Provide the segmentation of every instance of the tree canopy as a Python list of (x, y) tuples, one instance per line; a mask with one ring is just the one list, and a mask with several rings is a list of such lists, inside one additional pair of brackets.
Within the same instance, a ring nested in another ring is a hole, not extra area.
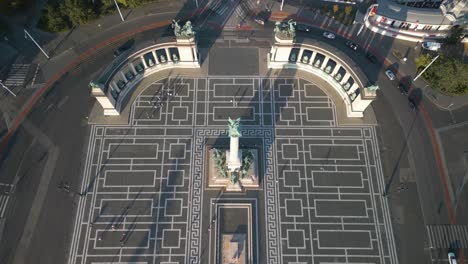
[[(468, 93), (468, 65), (463, 63), (461, 60), (441, 55), (422, 75), (429, 83), (433, 88), (447, 94), (456, 95)], [(421, 70), (433, 60), (429, 55), (425, 54), (416, 58), (416, 64), (419, 70)]]

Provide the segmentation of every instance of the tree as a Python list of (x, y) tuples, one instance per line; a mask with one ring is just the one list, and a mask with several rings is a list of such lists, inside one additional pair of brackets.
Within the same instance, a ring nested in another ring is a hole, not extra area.
[(444, 42), (448, 45), (455, 45), (459, 43), (462, 39), (464, 35), (463, 32), (464, 28), (461, 26), (454, 26), (449, 30), (451, 31), (449, 36), (446, 38)]
[(81, 0), (66, 0), (60, 5), (60, 9), (61, 11), (63, 16), (67, 16), (72, 25), (75, 26), (83, 24), (85, 24), (89, 21), (96, 18), (97, 17), (95, 12), (90, 8), (84, 4)]
[[(456, 95), (468, 93), (468, 74), (466, 74), (468, 71), (468, 65), (463, 63), (461, 60), (454, 58), (447, 57), (442, 54), (423, 74), (423, 76), (429, 83), (433, 88), (447, 94)], [(426, 66), (431, 60), (430, 56), (424, 55), (418, 57), (419, 62), (422, 67)], [(417, 66), (418, 65), (418, 61), (416, 61)], [(429, 59), (429, 62), (426, 61)]]
[(70, 28), (70, 24), (66, 16), (63, 16), (63, 15), (58, 6), (55, 6), (51, 4), (48, 4), (46, 8), (45, 8), (41, 17), (38, 23), (38, 27), (46, 31), (53, 32), (59, 32), (67, 30)]
[(417, 70), (423, 69), (426, 66), (430, 63), (432, 59), (430, 55), (428, 54), (423, 54), (415, 58), (415, 62)]

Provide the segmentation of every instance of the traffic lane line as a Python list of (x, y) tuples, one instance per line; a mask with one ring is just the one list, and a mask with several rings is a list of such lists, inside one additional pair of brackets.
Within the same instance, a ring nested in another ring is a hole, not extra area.
[[(37, 91), (21, 109), (20, 112), (13, 122), (11, 127), (1, 139), (0, 144), (0, 155), (3, 155), (6, 147), (9, 141), (29, 113), (42, 95), (57, 81), (64, 75), (74, 67), (78, 66), (82, 62), (99, 50), (113, 43), (134, 35), (148, 30), (169, 25), (173, 22), (169, 20), (163, 20), (165, 21), (156, 22), (115, 36), (100, 43), (81, 54), (74, 60), (53, 76), (42, 86)], [(184, 19), (189, 19), (204, 12), (207, 8), (196, 10), (196, 11)]]

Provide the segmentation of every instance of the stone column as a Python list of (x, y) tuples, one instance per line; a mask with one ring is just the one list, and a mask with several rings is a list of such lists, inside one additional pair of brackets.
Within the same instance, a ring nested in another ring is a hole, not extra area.
[(338, 72), (341, 66), (341, 65), (337, 63), (331, 74), (331, 76), (333, 76), (334, 77)]
[(329, 57), (325, 57), (323, 62), (322, 63), (321, 67), (319, 68), (322, 70), (324, 70), (326, 67), (329, 60), (330, 60)]
[(145, 60), (143, 56), (140, 56), (140, 58), (142, 62), (145, 69), (148, 68), (148, 65), (147, 65)]
[(237, 169), (240, 169), (241, 165), (241, 157), (239, 151), (239, 137), (235, 137), (231, 136), (230, 139), (230, 148), (228, 164), (228, 169), (231, 171), (233, 171)]
[(316, 58), (317, 53), (318, 52), (314, 51), (313, 52), (310, 59), (309, 64), (312, 65), (314, 64), (315, 56)]
[(138, 73), (136, 70), (136, 69), (133, 63), (131, 63), (133, 62), (129, 63), (129, 65), (132, 70), (132, 72), (134, 73), (135, 77)]
[(351, 76), (348, 72), (346, 72), (340, 83), (342, 85), (343, 85), (348, 82), (348, 81)]

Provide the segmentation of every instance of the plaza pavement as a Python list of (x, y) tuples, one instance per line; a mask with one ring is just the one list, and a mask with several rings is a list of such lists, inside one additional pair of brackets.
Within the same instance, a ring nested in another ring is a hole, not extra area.
[[(70, 263), (121, 261), (159, 263), (163, 261), (172, 262), (215, 263), (216, 232), (218, 223), (214, 208), (219, 205), (246, 204), (253, 208), (252, 218), (254, 262), (265, 263), (311, 262), (349, 263), (354, 262), (397, 263), (396, 254), (388, 202), (381, 194), (384, 184), (375, 128), (372, 124), (344, 126), (337, 123), (335, 104), (313, 80), (296, 77), (229, 76), (209, 75), (205, 77), (178, 76), (146, 83), (136, 91), (141, 91), (131, 106), (129, 126), (96, 124), (92, 125), (82, 191), (87, 195), (80, 201), (74, 232)], [(261, 190), (249, 191), (244, 195), (226, 193), (206, 188), (206, 151), (208, 146), (227, 144), (226, 120), (229, 116), (242, 118), (241, 145), (257, 146), (260, 154)], [(157, 97), (164, 97), (162, 106), (158, 104)]]

